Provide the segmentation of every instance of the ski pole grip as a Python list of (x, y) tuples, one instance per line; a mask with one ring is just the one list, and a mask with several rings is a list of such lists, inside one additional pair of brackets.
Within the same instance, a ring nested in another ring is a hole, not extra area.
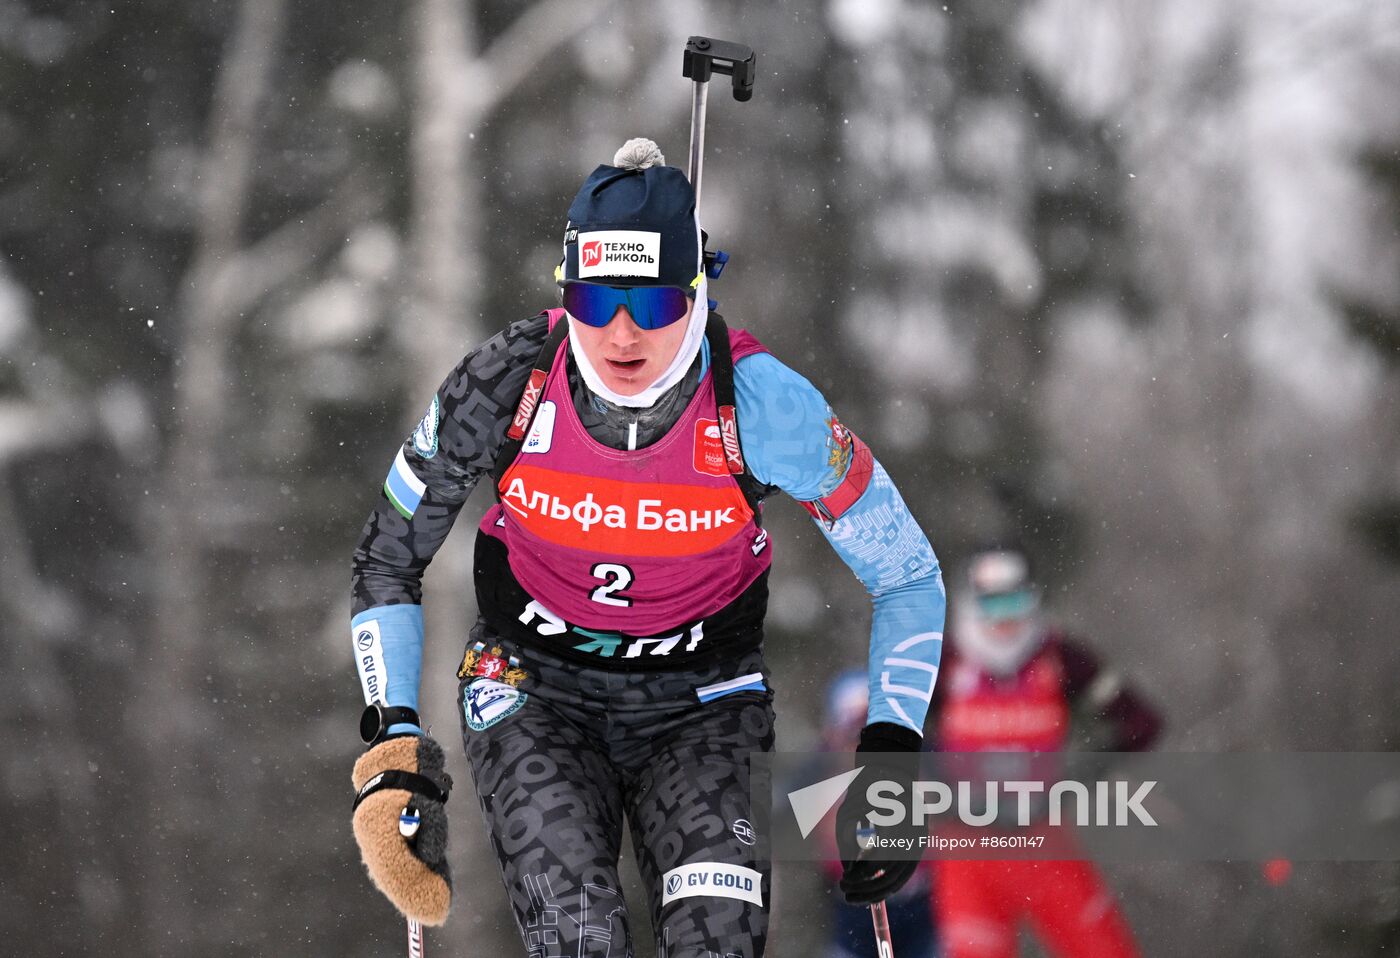
[(743, 103), (752, 97), (755, 75), (755, 53), (751, 48), (737, 43), (692, 35), (688, 40), (684, 53), (683, 75), (699, 83), (708, 83), (713, 73), (731, 76), (734, 99)]

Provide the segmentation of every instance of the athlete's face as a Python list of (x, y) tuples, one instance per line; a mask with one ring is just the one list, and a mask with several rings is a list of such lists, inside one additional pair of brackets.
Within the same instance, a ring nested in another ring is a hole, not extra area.
[(626, 307), (621, 305), (607, 326), (598, 328), (573, 320), (572, 329), (589, 362), (609, 389), (622, 396), (634, 396), (655, 382), (673, 361), (685, 337), (689, 318), (694, 306), (693, 300), (685, 315), (677, 321), (658, 329), (646, 330), (636, 325)]

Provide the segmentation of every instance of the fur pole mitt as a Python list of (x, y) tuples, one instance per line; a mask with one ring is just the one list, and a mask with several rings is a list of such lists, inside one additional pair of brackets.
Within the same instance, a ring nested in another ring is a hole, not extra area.
[(444, 754), (438, 743), (426, 735), (407, 734), (391, 737), (367, 750), (355, 764), (352, 781), (357, 794), (353, 814), (353, 830), (364, 863), (374, 884), (405, 917), (433, 927), (445, 923), (451, 899), (451, 878), (447, 858), (447, 820), (444, 806), (452, 783), (444, 768)]

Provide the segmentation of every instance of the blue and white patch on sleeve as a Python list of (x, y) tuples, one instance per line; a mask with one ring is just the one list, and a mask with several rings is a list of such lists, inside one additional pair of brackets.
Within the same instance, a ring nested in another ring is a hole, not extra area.
[(426, 484), (417, 477), (407, 462), (404, 451), (401, 447), (385, 482), (384, 490), (391, 503), (400, 514), (407, 518), (412, 518), (426, 491)]
[(440, 407), (438, 398), (435, 394), (427, 412), (412, 435), (412, 441), (415, 452), (424, 459), (432, 459), (438, 450), (438, 427), (440, 415)]

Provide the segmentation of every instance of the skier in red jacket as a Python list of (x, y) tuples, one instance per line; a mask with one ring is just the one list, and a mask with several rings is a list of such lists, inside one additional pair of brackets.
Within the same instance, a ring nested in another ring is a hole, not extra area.
[[(1152, 747), (1161, 725), (1156, 712), (1086, 647), (1045, 622), (1026, 554), (1016, 548), (993, 548), (975, 554), (961, 588), (953, 590), (951, 611), (954, 630), (943, 652), (943, 672), (930, 713), (938, 748), (945, 752), (1059, 752), (1068, 746), (1072, 717), (1094, 719), (1109, 732), (1102, 751), (1136, 751)], [(1139, 953), (1113, 895), (1089, 861), (939, 861), (932, 895), (947, 958), (1014, 958), (1020, 920), (1028, 919), (1046, 950), (1057, 958), (1134, 958)]]

